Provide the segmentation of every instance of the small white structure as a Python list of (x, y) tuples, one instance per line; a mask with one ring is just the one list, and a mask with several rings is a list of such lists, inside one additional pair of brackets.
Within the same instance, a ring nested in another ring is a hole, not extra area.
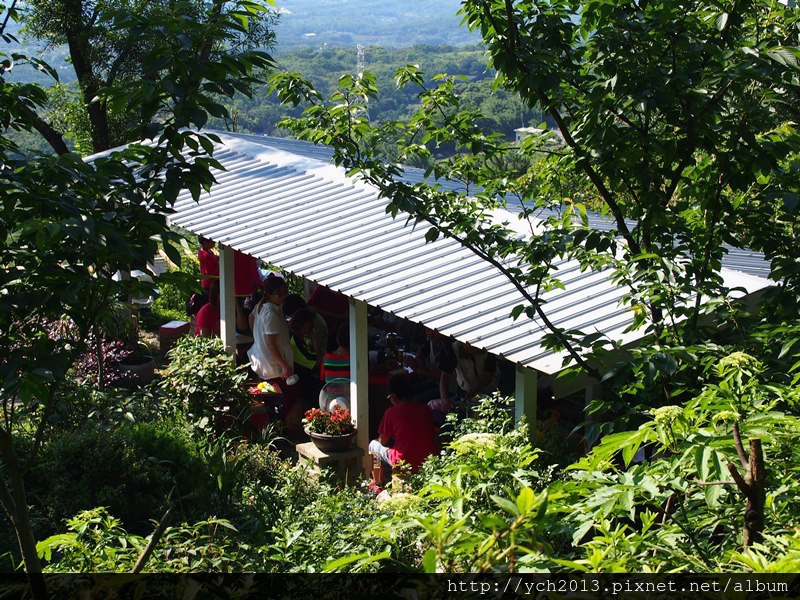
[(518, 144), (527, 137), (532, 136), (537, 136), (545, 143), (555, 146), (561, 146), (565, 143), (563, 137), (560, 131), (549, 129), (543, 129), (536, 127), (522, 127), (515, 129), (515, 142)]

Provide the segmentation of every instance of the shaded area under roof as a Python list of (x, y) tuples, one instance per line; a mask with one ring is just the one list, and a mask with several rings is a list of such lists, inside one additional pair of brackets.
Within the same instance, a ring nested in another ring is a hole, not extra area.
[[(546, 329), (538, 319), (510, 319), (510, 311), (523, 300), (509, 280), (456, 241), (441, 237), (430, 244), (425, 241), (427, 226), (405, 227), (405, 218), (394, 219), (384, 211), (386, 202), (370, 187), (347, 178), (343, 170), (328, 163), (332, 151), (305, 142), (245, 135), (219, 133), (224, 145), (214, 155), (228, 171), (216, 174), (218, 183), (196, 203), (186, 191), (180, 195), (170, 220), (175, 224), (376, 307), (473, 344), (516, 363), (550, 374), (561, 371), (563, 357), (542, 347)], [(581, 330), (587, 334), (598, 332), (629, 344), (640, 337), (639, 333), (623, 333), (631, 321), (629, 309), (618, 304), (625, 291), (610, 282), (610, 272), (581, 271), (577, 263), (564, 261), (558, 265), (559, 276), (566, 289), (549, 292), (545, 295), (547, 315), (558, 327)], [(768, 285), (770, 281), (741, 272), (722, 270), (728, 287), (741, 286), (751, 293)], [(421, 177), (421, 172), (410, 171), (409, 178)]]

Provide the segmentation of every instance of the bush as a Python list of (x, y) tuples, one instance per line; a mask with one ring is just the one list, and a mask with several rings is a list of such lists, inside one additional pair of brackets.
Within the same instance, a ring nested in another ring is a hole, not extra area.
[[(119, 368), (119, 363), (130, 356), (132, 352), (124, 341), (116, 340), (103, 340), (101, 344), (101, 350), (103, 357), (103, 387), (110, 387), (122, 383), (124, 378)], [(73, 366), (73, 374), (76, 380), (82, 383), (97, 384), (99, 377), (99, 370), (97, 356), (94, 351), (89, 351), (80, 356)]]
[(91, 428), (65, 432), (42, 448), (39, 459), (26, 481), (33, 513), (41, 519), (40, 528), (45, 534), (60, 529), (64, 520), (90, 507), (106, 506), (132, 531), (143, 532), (150, 528), (149, 520), (160, 518), (170, 502), (193, 491), (204, 501), (209, 495), (209, 480), (197, 474), (209, 472), (199, 450), (186, 429), (174, 421), (167, 420), (154, 423), (121, 424), (113, 429)]
[(159, 325), (172, 320), (187, 320), (186, 306), (190, 293), (183, 285), (178, 285), (169, 281), (161, 281), (159, 284), (159, 292), (150, 308), (151, 316)]
[[(88, 426), (102, 428), (113, 428), (122, 423), (150, 422), (155, 421), (172, 420), (176, 423), (181, 422), (183, 428), (189, 423), (181, 420), (185, 413), (172, 397), (167, 397), (157, 386), (150, 386), (129, 390), (118, 388), (99, 389), (90, 384), (83, 384), (73, 380), (58, 390), (50, 409), (46, 434), (50, 439), (66, 431), (82, 429)], [(29, 411), (42, 412), (44, 407), (37, 405), (29, 407)]]
[(199, 419), (205, 418), (212, 422), (220, 416), (222, 410), (227, 410), (228, 417), (237, 418), (249, 408), (249, 394), (242, 388), (247, 376), (247, 367), (233, 368), (231, 356), (225, 354), (221, 339), (186, 336), (179, 339), (168, 354), (171, 363), (161, 371), (163, 390), (188, 408), (189, 413)]
[[(50, 572), (128, 572), (132, 570), (148, 541), (140, 536), (128, 533), (122, 526), (120, 520), (110, 514), (106, 508), (100, 507), (79, 513), (67, 522), (68, 532), (45, 539), (37, 545), (39, 556), (49, 563), (44, 570)], [(248, 564), (240, 560), (249, 548), (235, 537), (235, 531), (226, 520), (211, 518), (190, 525), (186, 523), (166, 529), (145, 566), (147, 572), (195, 572), (202, 571), (225, 572), (240, 572), (248, 568)]]
[[(326, 565), (349, 555), (379, 555), (384, 545), (380, 539), (365, 537), (363, 533), (378, 512), (373, 499), (365, 494), (353, 493), (351, 489), (337, 490), (324, 483), (320, 483), (315, 495), (306, 505), (287, 503), (273, 531), (274, 539), (268, 546), (267, 561), (258, 569), (274, 572), (321, 572)], [(370, 569), (367, 565), (351, 567), (355, 571), (376, 570), (377, 562)], [(300, 469), (294, 469), (292, 476), (309, 477)], [(285, 495), (279, 496), (277, 501), (289, 499)]]

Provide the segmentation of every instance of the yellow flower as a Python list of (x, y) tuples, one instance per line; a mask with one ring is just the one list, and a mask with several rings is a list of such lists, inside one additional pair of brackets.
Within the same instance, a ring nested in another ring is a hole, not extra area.
[(653, 409), (650, 411), (653, 416), (656, 423), (671, 423), (681, 416), (683, 412), (679, 406), (671, 405)]
[(761, 368), (761, 364), (759, 360), (750, 355), (743, 352), (734, 352), (729, 355), (721, 359), (718, 364), (718, 368), (722, 371), (729, 369), (745, 370), (749, 369), (758, 370)]

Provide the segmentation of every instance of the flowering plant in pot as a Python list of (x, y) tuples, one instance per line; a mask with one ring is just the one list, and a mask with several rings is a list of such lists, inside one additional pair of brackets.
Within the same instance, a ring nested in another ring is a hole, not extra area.
[(356, 432), (356, 428), (352, 421), (350, 411), (338, 407), (330, 412), (319, 409), (313, 409), (306, 411), (303, 423), (305, 431), (316, 446), (323, 451), (338, 451), (346, 449), (350, 444)]
[(328, 435), (333, 436), (345, 436), (352, 435), (356, 431), (355, 426), (352, 421), (350, 411), (337, 407), (331, 412), (326, 411), (319, 409), (313, 409), (306, 411), (303, 421), (303, 425), (308, 432)]

